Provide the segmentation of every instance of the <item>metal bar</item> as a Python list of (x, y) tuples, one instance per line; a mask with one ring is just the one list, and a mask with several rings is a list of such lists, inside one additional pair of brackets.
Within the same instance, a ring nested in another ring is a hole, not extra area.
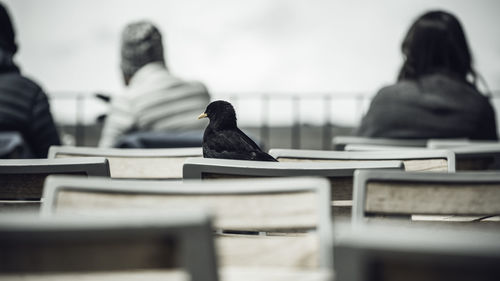
[(331, 148), (331, 142), (332, 136), (331, 129), (332, 131), (331, 124), (331, 95), (328, 95), (323, 97), (324, 113), (324, 117), (322, 145), (323, 150), (330, 150)]
[(291, 144), (292, 148), (296, 149), (300, 149), (301, 144), (300, 139), (301, 136), (300, 127), (301, 126), (300, 121), (301, 116), (300, 115), (300, 99), (298, 96), (294, 96), (293, 99), (292, 104), (293, 108), (292, 113), (292, 118), (293, 122), (292, 127), (292, 142)]
[(75, 137), (75, 142), (76, 146), (84, 146), (85, 138), (84, 118), (83, 113), (84, 115), (84, 97), (82, 93), (78, 93), (77, 95), (76, 104), (76, 116)]
[(263, 143), (263, 145), (262, 149), (267, 149), (266, 146), (270, 146), (269, 121), (269, 96), (265, 95), (261, 97), (261, 103), (262, 107), (261, 114), (260, 138)]

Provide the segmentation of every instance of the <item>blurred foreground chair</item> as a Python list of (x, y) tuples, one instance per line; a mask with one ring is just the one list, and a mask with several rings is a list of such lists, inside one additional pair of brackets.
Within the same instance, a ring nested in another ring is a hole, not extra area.
[(426, 173), (366, 170), (355, 171), (354, 182), (354, 194), (352, 216), (352, 224), (360, 224), (370, 221), (393, 219), (434, 221), (439, 223), (458, 221), (464, 222), (471, 221), (485, 223), (490, 220), (494, 226), (500, 226), (498, 218), (500, 214), (500, 173), (484, 172), (438, 173)]
[(0, 159), (21, 159), (34, 158), (30, 148), (24, 140), (23, 136), (18, 132), (0, 132)]
[[(238, 180), (223, 180), (204, 182), (183, 182), (93, 179), (55, 176), (47, 178), (41, 215), (48, 217), (58, 215), (68, 215), (72, 216), (91, 215), (97, 210), (110, 210), (118, 213), (126, 209), (160, 211), (166, 208), (173, 209), (180, 207), (193, 206), (207, 208), (215, 216), (214, 227), (218, 232), (231, 233), (219, 236), (216, 241), (220, 264), (224, 266), (318, 268), (331, 269), (331, 225), (329, 184), (327, 180), (319, 178), (294, 178)], [(270, 235), (241, 235), (248, 232), (266, 232)]]
[(255, 161), (231, 160), (207, 158), (189, 158), (184, 162), (183, 171), (183, 175), (184, 179), (198, 179), (237, 178), (276, 177), (317, 176), (329, 178), (331, 189), (332, 208), (334, 216), (341, 216), (350, 215), (352, 203), (353, 174), (356, 169), (402, 169), (404, 164), (400, 161), (356, 161), (341, 163), (287, 163)]
[(345, 150), (345, 145), (366, 145), (389, 146), (414, 147), (426, 147), (427, 141), (426, 139), (402, 139), (380, 138), (374, 138), (351, 136), (337, 136), (332, 139), (333, 150)]
[(403, 160), (405, 171), (428, 171), (455, 172), (455, 156), (453, 152), (444, 150), (417, 150), (389, 151), (336, 151), (314, 150), (284, 149), (271, 149), (268, 153), (281, 162), (337, 162), (344, 163), (348, 161), (370, 161), (393, 160)]
[(11, 280), (166, 280), (187, 280), (218, 280), (210, 218), (203, 211), (187, 210), (173, 210), (161, 215), (149, 213), (140, 214), (136, 212), (96, 218), (86, 217), (54, 217), (44, 220), (34, 216), (0, 216), (0, 279)]
[(182, 167), (184, 160), (188, 157), (202, 156), (202, 147), (190, 148), (152, 149), (129, 149), (107, 148), (84, 147), (62, 146), (50, 146), (48, 158), (86, 157), (106, 157), (109, 161), (112, 178), (128, 178), (169, 179), (182, 179)]
[(415, 281), (420, 280), (435, 281), (445, 280), (464, 281), (474, 280), (481, 281), (487, 281), (500, 280), (500, 236), (499, 232), (458, 231), (454, 229), (428, 229), (412, 227), (399, 227), (392, 225), (372, 225), (355, 228), (335, 225), (334, 250), (334, 268), (336, 281), (366, 281), (370, 280), (389, 281), (396, 280)]
[(110, 174), (108, 162), (105, 158), (91, 157), (93, 158), (67, 159), (33, 159), (11, 160), (0, 160), (0, 212), (11, 211), (22, 209), (32, 209), (36, 210), (40, 205), (40, 200), (42, 196), (44, 182), (46, 177), (51, 174), (66, 174), (88, 176), (96, 176), (109, 177)]

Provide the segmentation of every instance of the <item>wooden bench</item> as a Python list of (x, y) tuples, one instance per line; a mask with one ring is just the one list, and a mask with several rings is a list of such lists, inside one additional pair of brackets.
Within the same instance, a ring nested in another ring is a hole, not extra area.
[(329, 178), (331, 189), (332, 211), (335, 216), (349, 217), (351, 212), (352, 200), (353, 173), (357, 169), (402, 169), (403, 165), (402, 161), (355, 161), (343, 163), (287, 163), (273, 162), (251, 161), (218, 159), (198, 158), (187, 158), (183, 167), (183, 175), (184, 179), (199, 179), (244, 178), (271, 177), (319, 176)]
[(201, 147), (193, 148), (177, 148), (155, 149), (137, 149), (115, 148), (76, 147), (71, 146), (50, 146), (48, 158), (86, 157), (105, 157), (109, 160), (112, 178), (137, 178), (160, 179), (182, 179), (182, 164), (187, 157), (193, 157), (202, 156), (202, 151)]
[[(211, 220), (204, 212), (184, 209), (161, 214), (145, 213), (140, 214), (123, 212), (113, 215), (105, 214), (101, 217), (54, 217), (42, 219), (38, 217), (14, 215), (0, 217), (0, 280), (37, 280), (41, 277), (50, 280), (80, 280), (80, 277), (91, 277), (95, 280), (139, 280), (138, 277), (183, 277), (187, 275), (192, 280), (218, 280), (211, 224)], [(130, 279), (133, 275), (137, 279)]]
[(0, 212), (15, 211), (26, 209), (33, 210), (37, 210), (40, 205), (40, 200), (42, 196), (44, 180), (49, 174), (67, 174), (87, 176), (96, 176), (109, 177), (110, 174), (108, 162), (105, 158), (99, 158), (94, 157), (82, 159), (31, 159), (9, 160), (0, 160)]
[[(402, 218), (418, 220), (433, 220), (441, 222), (448, 221), (478, 221), (493, 216), (500, 215), (500, 174), (489, 172), (445, 173), (418, 173), (391, 171), (360, 170), (355, 172), (354, 181), (354, 193), (352, 218), (353, 224), (362, 224), (369, 218)], [(463, 216), (474, 216), (471, 218), (459, 219)]]
[[(331, 225), (329, 184), (326, 179), (316, 178), (289, 178), (238, 180), (223, 180), (204, 182), (179, 182), (128, 180), (82, 179), (67, 177), (48, 177), (45, 187), (45, 199), (42, 205), (42, 216), (51, 216), (59, 214), (75, 216), (92, 214), (94, 210), (110, 210), (117, 212), (128, 209), (141, 210), (160, 210), (167, 208), (194, 206), (207, 208), (215, 215), (214, 226), (219, 234), (225, 233), (216, 239), (220, 265), (225, 266), (264, 267), (278, 266), (300, 268), (331, 268)], [(269, 235), (242, 235), (249, 232), (254, 233), (265, 232)]]
[(445, 150), (411, 150), (411, 149), (400, 151), (337, 151), (315, 150), (285, 149), (271, 149), (268, 153), (281, 162), (335, 162), (358, 161), (368, 161), (399, 160), (403, 161), (405, 170), (408, 171), (428, 171), (455, 172), (455, 156), (453, 152)]

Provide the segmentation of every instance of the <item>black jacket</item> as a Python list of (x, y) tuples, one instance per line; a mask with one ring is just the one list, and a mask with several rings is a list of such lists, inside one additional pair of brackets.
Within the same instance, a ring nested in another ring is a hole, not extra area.
[(369, 109), (357, 131), (357, 135), (368, 137), (393, 138), (462, 138), (492, 140), (498, 139), (496, 122), (494, 110), (488, 98), (479, 93), (474, 87), (463, 82), (442, 74), (434, 74), (423, 77), (417, 81), (403, 80), (394, 85), (386, 87), (380, 90), (372, 101)]
[(50, 145), (60, 145), (60, 139), (51, 114), (47, 96), (37, 84), (21, 75), (18, 69), (13, 65), (8, 66), (4, 65), (0, 65), (0, 131), (18, 131), (22, 134), (36, 158), (46, 158)]

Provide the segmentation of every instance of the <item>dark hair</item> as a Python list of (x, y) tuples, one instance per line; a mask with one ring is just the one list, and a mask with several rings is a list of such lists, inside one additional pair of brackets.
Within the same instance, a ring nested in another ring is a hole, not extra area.
[(16, 53), (17, 49), (17, 45), (15, 41), (15, 34), (12, 22), (6, 7), (0, 2), (0, 49), (7, 51), (12, 54)]
[(477, 77), (472, 65), (472, 58), (463, 29), (458, 19), (451, 14), (443, 11), (432, 11), (426, 13), (418, 18), (410, 28), (402, 44), (402, 51), (405, 57), (405, 60), (398, 76), (398, 80), (407, 79), (417, 79), (423, 75), (439, 72), (445, 73), (456, 77), (475, 86)]

